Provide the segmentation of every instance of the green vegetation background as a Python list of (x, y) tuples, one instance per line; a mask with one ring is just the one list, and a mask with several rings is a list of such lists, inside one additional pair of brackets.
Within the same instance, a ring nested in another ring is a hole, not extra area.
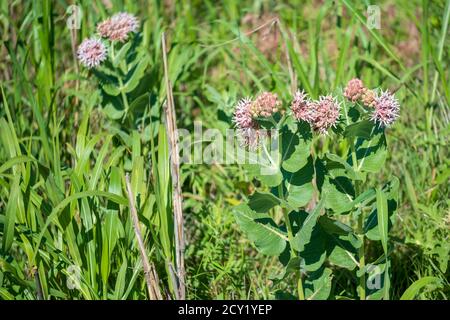
[[(386, 166), (378, 176), (382, 180), (392, 172), (401, 179), (399, 216), (390, 235), (392, 263), (392, 299), (398, 299), (409, 285), (419, 278), (433, 276), (441, 279), (441, 285), (429, 285), (416, 297), (420, 299), (449, 299), (450, 210), (449, 205), (449, 109), (450, 91), (448, 81), (449, 47), (448, 33), (449, 1), (380, 1), (381, 29), (367, 29), (364, 23), (368, 1), (150, 1), (77, 1), (82, 11), (81, 29), (71, 32), (66, 23), (70, 15), (66, 10), (72, 1), (8, 1), (0, 3), (0, 135), (0, 299), (36, 299), (38, 277), (45, 299), (147, 299), (142, 268), (126, 201), (124, 175), (130, 172), (150, 259), (154, 263), (165, 291), (171, 293), (170, 271), (174, 253), (170, 174), (166, 137), (161, 115), (165, 94), (160, 40), (162, 32), (166, 32), (170, 43), (169, 66), (179, 127), (192, 130), (194, 120), (202, 121), (204, 128), (228, 129), (234, 103), (241, 97), (263, 90), (274, 90), (287, 102), (290, 96), (290, 77), (288, 63), (292, 64), (298, 86), (316, 96), (342, 86), (353, 77), (360, 77), (368, 86), (394, 89), (401, 104), (401, 117), (387, 134), (390, 151)], [(239, 166), (201, 164), (181, 166), (186, 234), (187, 298), (192, 299), (274, 299), (277, 288), (290, 287), (289, 283), (273, 286), (270, 277), (279, 267), (279, 261), (259, 255), (235, 224), (231, 209), (254, 191), (254, 185)], [(137, 103), (123, 121), (117, 121), (123, 114), (103, 102), (97, 83), (74, 59), (73, 50), (80, 41), (94, 33), (96, 23), (119, 11), (137, 14), (142, 24), (142, 41), (150, 61), (140, 85), (151, 103)], [(355, 296), (356, 285), (344, 271), (334, 283), (334, 293), (343, 296)], [(79, 272), (80, 290), (70, 288), (70, 275)], [(368, 254), (376, 258), (383, 249), (378, 244), (369, 247)], [(320, 147), (324, 150), (335, 147), (328, 139)]]

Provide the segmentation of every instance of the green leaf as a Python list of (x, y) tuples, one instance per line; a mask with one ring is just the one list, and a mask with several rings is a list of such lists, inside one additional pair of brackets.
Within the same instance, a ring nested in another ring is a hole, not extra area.
[(286, 235), (275, 223), (268, 214), (259, 214), (252, 210), (247, 205), (243, 204), (235, 207), (234, 214), (237, 222), (249, 239), (255, 243), (255, 245), (259, 252), (272, 256), (277, 256), (281, 254), (286, 247), (288, 239)]
[[(388, 231), (392, 227), (393, 221), (395, 217), (395, 212), (398, 206), (398, 194), (399, 182), (398, 178), (394, 177), (391, 181), (383, 187), (383, 191), (385, 194), (387, 202), (388, 216)], [(372, 240), (377, 241), (381, 240), (381, 236), (379, 231), (378, 222), (378, 210), (375, 202), (373, 210), (367, 218), (364, 225), (364, 232), (369, 239)]]
[[(275, 165), (271, 166), (263, 164), (248, 164), (243, 166), (247, 171), (250, 176), (254, 176), (256, 178), (264, 184), (270, 187), (276, 187), (282, 182), (283, 178), (282, 174), (279, 169)], [(274, 172), (272, 175), (268, 173)]]
[(111, 83), (107, 83), (102, 85), (102, 89), (109, 95), (114, 96), (118, 96), (120, 93), (120, 88), (115, 84)]
[(329, 297), (331, 290), (332, 282), (331, 284), (332, 276), (332, 271), (328, 268), (323, 268), (309, 275), (308, 276), (304, 284), (305, 292), (305, 298), (308, 300), (325, 300)]
[(4, 163), (0, 166), (0, 175), (5, 171), (13, 167), (17, 164), (21, 163), (30, 162), (36, 161), (36, 160), (30, 157), (24, 156), (17, 156), (15, 157), (10, 159)]
[(280, 281), (284, 279), (289, 275), (293, 273), (297, 272), (301, 270), (301, 265), (302, 259), (299, 257), (294, 257), (289, 260), (289, 261), (285, 268), (284, 268), (280, 274), (270, 276), (270, 280)]
[[(368, 172), (375, 173), (379, 171), (384, 165), (385, 161), (387, 157), (387, 148), (386, 139), (384, 134), (385, 133), (381, 131), (372, 136), (370, 140), (359, 138), (358, 139), (356, 147), (356, 155), (358, 163), (358, 171)], [(351, 155), (349, 155), (349, 163), (353, 164), (351, 159)]]
[(356, 258), (355, 260), (354, 253), (339, 245), (333, 245), (335, 246), (331, 249), (331, 253), (329, 255), (329, 260), (331, 263), (344, 268), (351, 270), (355, 269), (357, 265)]
[(134, 111), (134, 110), (138, 111), (142, 110), (150, 103), (149, 100), (149, 95), (150, 94), (146, 93), (144, 94), (133, 100), (134, 101), (130, 104), (129, 111)]
[(55, 207), (47, 218), (42, 228), (36, 241), (34, 254), (33, 258), (33, 262), (37, 255), (40, 245), (45, 233), (49, 227), (51, 223), (55, 223), (60, 229), (61, 227), (60, 223), (58, 223), (57, 219), (59, 215), (64, 209), (68, 205), (74, 201), (80, 199), (84, 199), (88, 197), (103, 197), (107, 199), (120, 205), (128, 206), (128, 200), (125, 198), (118, 195), (103, 191), (85, 191), (73, 194), (62, 201)]
[(419, 293), (420, 290), (426, 286), (434, 283), (436, 284), (440, 284), (441, 280), (440, 279), (436, 277), (428, 276), (429, 277), (424, 277), (416, 281), (408, 287), (400, 298), (400, 300), (413, 300), (415, 296)]
[[(350, 211), (353, 207), (353, 204), (355, 193), (352, 181), (347, 177), (350, 176), (345, 168), (345, 161), (341, 159), (337, 161), (339, 157), (328, 153), (324, 159), (317, 158), (315, 163), (316, 179), (317, 185), (322, 195), (326, 195), (325, 208), (333, 210), (334, 214), (339, 214)], [(330, 157), (336, 160), (332, 160), (328, 159), (329, 156)]]
[(256, 191), (253, 195), (249, 197), (249, 199), (248, 206), (253, 210), (258, 213), (265, 213), (267, 212), (274, 207), (280, 204), (280, 199), (279, 199), (274, 195), (272, 193), (264, 192), (263, 193)]
[(345, 177), (342, 176), (334, 178), (332, 177), (327, 177), (324, 182), (321, 193), (322, 195), (326, 195), (325, 208), (333, 210), (334, 214), (339, 214), (350, 211), (353, 207), (354, 188), (350, 180)]
[(365, 175), (359, 172), (355, 172), (354, 168), (346, 161), (342, 158), (334, 154), (326, 153), (326, 169), (335, 176), (339, 176), (341, 175), (349, 178), (353, 180), (358, 180), (365, 181)]
[(21, 175), (17, 174), (14, 179), (10, 188), (9, 198), (6, 207), (6, 213), (4, 225), (4, 229), (2, 239), (2, 251), (6, 254), (10, 249), (14, 240), (15, 226), (16, 220), (16, 216), (24, 215), (24, 211), (25, 211), (23, 203), (22, 192), (20, 185)]
[(353, 207), (355, 207), (361, 204), (362, 204), (362, 206), (371, 202), (376, 198), (376, 193), (375, 189), (371, 188), (362, 193), (357, 197), (355, 199), (353, 202)]
[(374, 122), (373, 122), (369, 120), (363, 120), (356, 123), (352, 124), (351, 124), (345, 128), (344, 133), (343, 132), (345, 138), (359, 137), (363, 138), (368, 139), (370, 138), (373, 131), (374, 126), (375, 126)]
[(286, 200), (290, 206), (296, 208), (303, 207), (308, 204), (313, 194), (314, 189), (312, 183), (314, 171), (312, 157), (309, 157), (307, 163), (301, 168), (297, 172), (291, 173), (287, 172), (285, 175), (285, 183), (287, 194)]
[(328, 236), (323, 231), (317, 223), (313, 228), (313, 230), (309, 242), (305, 244), (304, 249), (298, 253), (303, 259), (302, 267), (305, 271), (312, 272), (317, 270), (321, 268), (327, 257), (327, 248)]
[(109, 118), (115, 120), (122, 118), (125, 113), (125, 110), (116, 109), (112, 103), (108, 103), (103, 109), (103, 113)]
[(305, 245), (310, 242), (313, 229), (316, 224), (321, 213), (322, 208), (324, 203), (324, 198), (322, 198), (311, 213), (309, 213), (302, 226), (293, 239), (293, 241), (291, 244), (294, 249), (298, 251), (304, 251)]
[(386, 196), (382, 190), (380, 189), (382, 188), (377, 188), (377, 212), (378, 228), (383, 248), (385, 255), (389, 254), (388, 253), (387, 249), (388, 229), (388, 209)]
[(319, 223), (323, 230), (330, 234), (341, 235), (346, 235), (354, 231), (353, 230), (350, 226), (349, 226), (339, 221), (330, 218), (324, 215), (319, 218)]
[(116, 54), (113, 61), (113, 66), (116, 67), (119, 65), (119, 64), (125, 57), (132, 44), (131, 40), (130, 42), (125, 43), (119, 50)]
[(138, 86), (139, 82), (144, 75), (146, 69), (149, 62), (148, 58), (144, 57), (136, 66), (135, 68), (134, 68), (130, 71), (131, 75), (127, 81), (124, 85), (123, 89), (125, 93), (128, 93), (132, 91)]
[(9, 291), (5, 288), (0, 288), (0, 296), (2, 300), (15, 300), (14, 294), (13, 296), (10, 292), (7, 292)]
[(121, 299), (123, 295), (125, 290), (125, 286), (127, 279), (126, 280), (127, 266), (127, 260), (124, 256), (122, 264), (117, 275), (114, 291), (114, 298), (117, 300)]
[(288, 184), (289, 193), (287, 197), (287, 201), (289, 205), (295, 208), (298, 208), (306, 206), (312, 197), (314, 191), (312, 183), (305, 183), (305, 184), (298, 186)]
[(310, 156), (310, 144), (303, 139), (300, 139), (298, 135), (293, 133), (289, 130), (285, 130), (282, 134), (282, 143), (283, 151), (282, 168), (289, 172), (296, 172), (306, 165)]
[(101, 274), (103, 283), (106, 285), (108, 284), (108, 279), (111, 269), (111, 256), (113, 251), (120, 236), (123, 235), (123, 228), (120, 220), (117, 211), (113, 210), (108, 210), (105, 214), (104, 222), (102, 230), (102, 245), (101, 268)]

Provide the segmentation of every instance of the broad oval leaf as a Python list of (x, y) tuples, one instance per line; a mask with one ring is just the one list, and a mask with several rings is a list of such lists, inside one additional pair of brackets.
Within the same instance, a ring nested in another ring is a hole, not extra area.
[(317, 222), (321, 212), (324, 202), (324, 198), (322, 198), (311, 213), (308, 215), (300, 229), (295, 236), (291, 244), (294, 249), (298, 251), (304, 251), (305, 245), (310, 242), (313, 229)]
[(329, 296), (331, 291), (332, 283), (331, 284), (332, 276), (332, 271), (328, 268), (323, 268), (309, 275), (305, 282), (304, 286), (305, 290), (305, 298), (308, 300), (326, 300)]
[(107, 83), (102, 85), (102, 89), (109, 95), (114, 96), (118, 96), (120, 93), (120, 88), (116, 85), (112, 83)]
[(293, 173), (289, 173), (289, 172), (285, 174), (285, 185), (287, 193), (286, 199), (291, 207), (298, 208), (306, 206), (312, 197), (314, 190), (312, 182), (314, 173), (314, 170), (312, 157), (309, 157), (307, 162), (302, 168), (297, 171)]
[(306, 165), (308, 161), (310, 154), (310, 143), (304, 140), (299, 138), (298, 134), (293, 134), (289, 129), (283, 131), (282, 136), (282, 145), (283, 151), (282, 168), (289, 172), (296, 172)]
[[(387, 157), (387, 148), (386, 139), (383, 131), (381, 131), (372, 136), (370, 140), (358, 138), (356, 148), (356, 155), (358, 163), (358, 171), (375, 173), (379, 171), (383, 166)], [(349, 155), (348, 162), (352, 164), (351, 155)]]
[(344, 136), (348, 138), (355, 137), (359, 137), (369, 139), (371, 136), (373, 132), (375, 124), (372, 121), (368, 120), (363, 120), (356, 123), (348, 125), (345, 129), (344, 132)]
[(253, 195), (249, 197), (249, 199), (248, 206), (253, 210), (258, 213), (265, 213), (267, 212), (274, 207), (280, 204), (280, 200), (276, 196), (271, 193), (265, 192), (260, 192), (256, 191)]
[(280, 156), (278, 151), (276, 151), (269, 153), (259, 149), (258, 153), (254, 153), (246, 152), (245, 157), (246, 164), (244, 164), (244, 167), (247, 171), (249, 175), (254, 177), (261, 181), (264, 184), (270, 187), (274, 187), (279, 185), (282, 182), (283, 178), (280, 168), (279, 162), (280, 160)]
[(259, 214), (254, 211), (248, 206), (244, 204), (241, 204), (234, 209), (234, 215), (238, 224), (250, 240), (254, 242), (258, 251), (264, 254), (272, 256), (277, 256), (281, 254), (286, 247), (288, 239), (284, 231), (281, 230), (270, 217), (268, 214)]
[(145, 57), (130, 71), (129, 75), (130, 74), (128, 79), (123, 88), (124, 92), (128, 93), (134, 90), (138, 85), (141, 78), (143, 77), (149, 61), (147, 57)]
[(334, 214), (339, 214), (350, 211), (353, 207), (354, 193), (354, 189), (350, 179), (341, 176), (339, 177), (328, 177), (326, 178), (322, 187), (322, 196), (326, 195), (325, 208), (333, 210)]

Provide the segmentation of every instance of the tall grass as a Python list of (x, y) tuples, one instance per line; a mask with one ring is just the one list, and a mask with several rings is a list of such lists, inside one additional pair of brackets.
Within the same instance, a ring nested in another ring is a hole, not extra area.
[[(146, 283), (126, 192), (125, 175), (129, 173), (147, 254), (157, 273), (163, 297), (176, 297), (176, 257), (169, 147), (162, 107), (166, 99), (161, 36), (166, 31), (169, 45), (168, 63), (178, 127), (192, 129), (194, 120), (202, 120), (204, 127), (224, 130), (230, 125), (232, 108), (238, 97), (269, 89), (288, 101), (293, 89), (302, 88), (314, 97), (325, 91), (334, 90), (356, 75), (366, 80), (369, 87), (382, 86), (396, 91), (402, 105), (400, 122), (392, 128), (388, 142), (393, 151), (381, 176), (392, 170), (400, 179), (401, 204), (398, 223), (393, 232), (391, 299), (400, 298), (410, 284), (423, 277), (438, 277), (439, 284), (430, 283), (414, 295), (422, 299), (449, 297), (449, 237), (448, 164), (449, 109), (448, 62), (450, 1), (381, 1), (382, 29), (367, 29), (365, 15), (367, 2), (349, 1), (265, 1), (135, 1), (79, 1), (83, 14), (81, 27), (73, 38), (66, 24), (66, 9), (73, 1), (2, 2), (0, 6), (1, 45), (0, 50), (0, 298), (5, 299), (148, 299)], [(259, 256), (236, 227), (230, 209), (254, 191), (254, 184), (239, 166), (205, 165), (181, 165), (181, 182), (186, 234), (186, 281), (188, 298), (274, 298), (279, 288), (290, 287), (289, 283), (273, 284), (269, 277), (279, 268), (279, 261)], [(140, 87), (145, 94), (124, 123), (111, 118), (113, 110), (106, 108), (99, 90), (85, 71), (77, 66), (72, 53), (72, 41), (79, 42), (93, 32), (96, 23), (118, 11), (136, 12), (142, 22), (142, 41), (150, 60)], [(342, 273), (339, 280), (341, 295), (354, 294), (350, 276)], [(375, 259), (383, 253), (380, 245), (367, 248), (369, 257)], [(346, 149), (327, 141), (317, 151)]]

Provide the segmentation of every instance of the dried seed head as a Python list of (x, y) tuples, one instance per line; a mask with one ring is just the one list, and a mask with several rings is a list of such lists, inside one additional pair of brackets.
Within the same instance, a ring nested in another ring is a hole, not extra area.
[(264, 92), (259, 95), (255, 99), (251, 106), (251, 113), (252, 117), (269, 117), (275, 113), (279, 110), (281, 106), (281, 102), (278, 98), (276, 94), (268, 92)]
[(112, 41), (118, 41), (123, 42), (127, 41), (130, 32), (136, 32), (139, 26), (139, 22), (137, 18), (133, 15), (125, 12), (121, 12), (116, 14), (110, 18), (100, 23), (97, 27), (97, 31), (100, 36), (107, 38)]
[(301, 120), (309, 122), (312, 120), (311, 104), (305, 92), (304, 91), (300, 91), (298, 90), (295, 94), (291, 106), (291, 110), (294, 116), (297, 120)]
[(321, 96), (318, 101), (311, 102), (309, 107), (311, 110), (312, 119), (310, 122), (313, 130), (322, 134), (327, 134), (328, 129), (331, 127), (335, 127), (340, 114), (340, 106), (336, 99), (330, 95), (326, 96)]
[(106, 47), (100, 39), (90, 38), (91, 39), (86, 39), (80, 44), (78, 48), (77, 53), (78, 58), (82, 64), (89, 68), (93, 68), (99, 65), (106, 59), (107, 51)]
[(362, 94), (361, 99), (362, 102), (365, 106), (374, 107), (375, 105), (376, 94), (374, 90), (372, 90), (365, 88)]
[(360, 79), (356, 78), (353, 78), (355, 79), (350, 80), (347, 85), (344, 91), (344, 96), (348, 99), (353, 102), (355, 102), (360, 98), (363, 93), (365, 88), (364, 87), (363, 83)]
[(377, 123), (381, 126), (386, 127), (392, 125), (399, 116), (400, 106), (398, 101), (395, 96), (388, 91), (383, 92), (375, 98), (374, 109), (372, 115), (370, 119)]

